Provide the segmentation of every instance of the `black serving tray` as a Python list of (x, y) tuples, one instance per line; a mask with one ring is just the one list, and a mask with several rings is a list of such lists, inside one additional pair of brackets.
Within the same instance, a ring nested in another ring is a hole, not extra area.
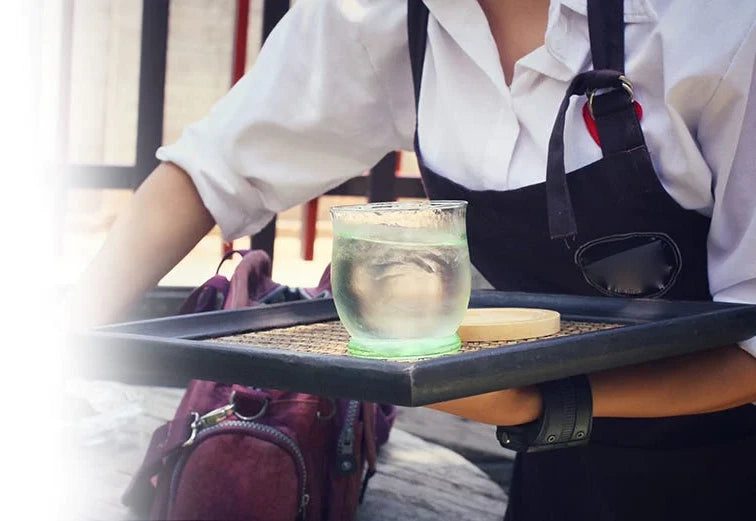
[(71, 337), (75, 376), (147, 385), (182, 386), (194, 378), (414, 406), (644, 362), (738, 342), (756, 335), (756, 306), (708, 302), (693, 302), (482, 291), (474, 291), (470, 307), (527, 307), (552, 309), (561, 312), (563, 320), (614, 323), (622, 327), (555, 338), (548, 338), (478, 351), (409, 362), (387, 361), (292, 351), (285, 349), (205, 341), (229, 335), (331, 321), (337, 318), (334, 302), (329, 299), (156, 319), (109, 326)]

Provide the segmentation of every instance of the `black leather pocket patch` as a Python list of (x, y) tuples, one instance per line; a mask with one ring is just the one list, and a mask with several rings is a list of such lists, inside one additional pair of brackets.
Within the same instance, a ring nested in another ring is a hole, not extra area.
[(682, 261), (679, 248), (667, 234), (654, 232), (644, 232), (609, 236), (593, 240), (584, 244), (576, 251), (574, 259), (576, 264), (581, 270), (586, 281), (603, 294), (611, 296), (634, 297), (661, 297), (674, 285), (681, 269)]

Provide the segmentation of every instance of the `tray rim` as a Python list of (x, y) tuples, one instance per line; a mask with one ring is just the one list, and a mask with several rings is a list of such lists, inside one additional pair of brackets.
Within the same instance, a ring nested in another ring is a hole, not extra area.
[[(756, 306), (732, 303), (591, 297), (482, 290), (473, 292), (471, 307), (491, 307), (503, 304), (520, 307), (543, 307), (546, 300), (567, 319), (622, 323), (622, 328), (597, 331), (566, 337), (536, 340), (458, 355), (407, 362), (377, 361), (341, 356), (288, 351), (258, 346), (205, 341), (231, 334), (321, 322), (338, 318), (332, 299), (278, 304), (259, 308), (213, 312), (145, 320), (112, 325), (76, 335), (73, 343), (79, 346), (77, 369), (85, 375), (134, 383), (184, 386), (190, 377), (324, 394), (415, 406), (506, 388), (662, 358), (713, 347), (711, 339), (724, 337), (723, 332), (735, 331), (725, 343), (741, 341), (756, 334)], [(662, 324), (670, 340), (648, 347), (648, 335), (659, 330)], [(559, 361), (565, 353), (581, 349), (580, 363)], [(286, 374), (291, 381), (297, 378), (296, 389), (282, 383)], [(610, 360), (605, 355), (611, 350), (622, 350)], [(338, 378), (333, 378), (333, 365), (342, 369)], [(509, 356), (496, 356), (505, 350)], [(683, 342), (679, 333), (688, 334)]]

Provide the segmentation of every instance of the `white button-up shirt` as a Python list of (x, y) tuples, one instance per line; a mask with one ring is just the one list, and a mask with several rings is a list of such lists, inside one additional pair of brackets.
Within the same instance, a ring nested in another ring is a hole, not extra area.
[[(416, 117), (406, 35), (406, 0), (299, 0), (269, 37), (252, 70), (201, 120), (187, 128), (178, 142), (158, 149), (157, 158), (179, 164), (192, 178), (204, 202), (227, 238), (258, 232), (274, 214), (319, 195), (368, 169), (388, 151), (412, 148)], [(644, 111), (641, 123), (654, 165), (663, 186), (680, 205), (712, 217), (708, 246), (709, 284), (716, 300), (756, 303), (756, 82), (754, 78), (756, 51), (756, 0), (625, 0), (626, 74)], [(509, 190), (545, 181), (548, 140), (557, 110), (572, 76), (591, 67), (585, 0), (551, 0), (544, 45), (517, 61), (511, 83), (507, 86), (486, 18), (476, 0), (424, 0), (429, 9), (428, 42), (417, 122), (421, 148), (428, 167), (471, 189)], [(579, 109), (585, 101), (575, 98), (567, 116), (565, 161), (568, 173), (600, 158), (602, 153), (586, 129)], [(756, 356), (756, 338), (743, 345)]]

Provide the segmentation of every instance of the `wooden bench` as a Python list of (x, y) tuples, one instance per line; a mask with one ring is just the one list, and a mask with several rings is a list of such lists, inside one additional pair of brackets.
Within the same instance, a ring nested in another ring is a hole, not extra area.
[[(68, 395), (85, 399), (87, 403), (79, 402), (79, 414), (74, 413), (66, 429), (68, 446), (73, 448), (66, 453), (70, 475), (67, 507), (70, 519), (115, 521), (138, 519), (120, 503), (120, 496), (141, 461), (153, 430), (172, 417), (183, 391), (179, 389), (129, 386), (107, 382), (69, 382)], [(368, 493), (359, 513), (360, 521), (420, 521), (501, 520), (506, 507), (506, 493), (481, 470), (459, 454), (438, 444), (425, 441), (403, 430), (402, 426), (411, 423), (411, 415), (403, 414), (388, 443), (380, 452), (378, 473), (371, 481)]]

